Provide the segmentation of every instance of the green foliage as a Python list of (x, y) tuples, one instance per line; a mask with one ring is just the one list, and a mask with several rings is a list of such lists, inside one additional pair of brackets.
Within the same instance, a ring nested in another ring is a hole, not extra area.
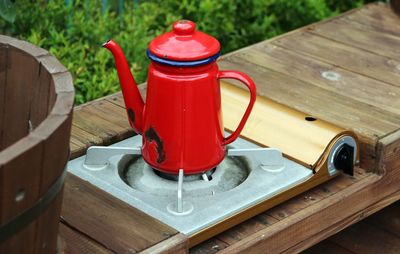
[(12, 2), (9, 1), (11, 0), (0, 0), (0, 17), (11, 23), (14, 22), (16, 14), (15, 12), (15, 8)]
[[(74, 76), (74, 82), (76, 89), (76, 102), (79, 104), (117, 91), (119, 86), (113, 59), (109, 52), (101, 48), (101, 44), (111, 37), (118, 42), (123, 49), (127, 58), (131, 64), (131, 69), (138, 83), (144, 82), (147, 74), (147, 67), (149, 62), (145, 55), (145, 51), (149, 42), (158, 35), (170, 29), (171, 24), (176, 20), (183, 18), (195, 21), (199, 29), (216, 37), (221, 43), (223, 53), (231, 51), (307, 24), (326, 18), (362, 4), (362, 0), (353, 1), (343, 0), (238, 0), (156, 0), (140, 1), (138, 5), (133, 1), (125, 1), (124, 11), (118, 15), (114, 4), (110, 4), (111, 8), (104, 10), (99, 1), (74, 0), (72, 4), (67, 7), (64, 0), (39, 0), (35, 1), (25, 0), (17, 0), (15, 4), (17, 16), (14, 24), (0, 18), (0, 32), (26, 40), (48, 50), (58, 58), (70, 71)], [(10, 0), (0, 0), (5, 2)]]

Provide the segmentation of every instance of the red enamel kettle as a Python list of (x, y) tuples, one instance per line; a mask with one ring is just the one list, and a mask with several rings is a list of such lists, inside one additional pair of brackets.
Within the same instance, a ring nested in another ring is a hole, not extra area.
[[(142, 154), (145, 161), (155, 169), (170, 174), (177, 174), (181, 168), (186, 175), (203, 173), (217, 166), (223, 159), (226, 153), (226, 145), (232, 142), (238, 137), (248, 118), (256, 98), (256, 88), (254, 82), (245, 74), (235, 71), (219, 71), (216, 61), (220, 54), (220, 44), (215, 38), (195, 29), (196, 25), (192, 21), (181, 20), (174, 23), (172, 31), (159, 36), (150, 43), (146, 55), (151, 59), (148, 74), (146, 104), (144, 104), (125, 57), (120, 47), (112, 40), (107, 41), (103, 46), (112, 52), (115, 60), (125, 104), (130, 124), (138, 134), (142, 134)], [(228, 78), (239, 80), (250, 90), (250, 102), (236, 130), (229, 137), (224, 137), (224, 132), (221, 109), (221, 101), (219, 80)]]

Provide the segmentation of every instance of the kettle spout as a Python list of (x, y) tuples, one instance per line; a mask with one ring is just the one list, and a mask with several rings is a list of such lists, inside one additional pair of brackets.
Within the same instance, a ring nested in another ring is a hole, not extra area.
[(143, 115), (144, 103), (139, 91), (137, 84), (132, 75), (129, 66), (125, 57), (122, 50), (118, 44), (112, 40), (110, 40), (103, 44), (103, 47), (107, 49), (112, 53), (114, 57), (122, 91), (128, 117), (131, 127), (139, 134), (141, 134), (143, 130)]

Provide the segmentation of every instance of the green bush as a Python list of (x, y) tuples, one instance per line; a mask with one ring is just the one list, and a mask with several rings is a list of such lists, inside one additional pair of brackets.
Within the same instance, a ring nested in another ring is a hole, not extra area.
[(216, 37), (221, 43), (223, 53), (231, 51), (307, 24), (334, 15), (351, 8), (361, 5), (365, 1), (329, 0), (299, 0), (295, 1), (283, 0), (163, 0), (140, 1), (138, 5), (133, 1), (126, 1), (122, 13), (117, 14), (114, 8), (104, 10), (99, 1), (89, 1), (79, 0), (67, 6), (65, 0), (39, 1), (21, 0), (15, 1), (16, 17), (13, 23), (0, 18), (0, 33), (23, 39), (46, 49), (56, 56), (70, 71), (73, 75), (76, 89), (76, 102), (80, 104), (117, 91), (119, 86), (113, 59), (109, 52), (101, 48), (101, 43), (112, 37), (122, 47), (131, 66), (132, 71), (138, 83), (145, 82), (149, 60), (145, 57), (145, 51), (149, 42), (158, 35), (170, 29), (171, 24), (176, 20), (183, 18), (195, 21), (199, 29)]

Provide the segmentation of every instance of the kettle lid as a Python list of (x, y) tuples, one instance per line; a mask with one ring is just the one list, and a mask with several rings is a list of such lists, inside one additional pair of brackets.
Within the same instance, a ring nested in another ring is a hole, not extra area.
[(202, 62), (206, 63), (210, 61), (203, 62), (198, 60), (216, 59), (219, 55), (220, 47), (218, 40), (213, 37), (195, 29), (197, 25), (193, 22), (188, 20), (180, 20), (173, 23), (173, 27), (172, 31), (163, 34), (157, 37), (152, 41), (150, 42), (148, 50), (148, 56), (153, 60), (161, 60), (160, 63), (167, 62), (171, 63), (175, 61), (180, 62)]

